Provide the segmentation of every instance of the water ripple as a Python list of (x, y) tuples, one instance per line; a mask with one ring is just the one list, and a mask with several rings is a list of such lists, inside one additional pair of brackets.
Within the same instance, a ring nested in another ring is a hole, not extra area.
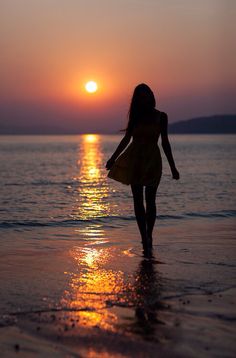
[[(83, 219), (83, 218), (48, 221), (44, 221), (22, 220), (23, 221), (15, 220), (6, 220), (0, 222), (0, 228), (13, 228), (25, 226), (28, 227), (71, 227), (86, 223), (91, 224), (101, 223), (104, 224), (108, 224), (109, 227), (113, 227), (112, 222), (114, 225), (118, 221), (135, 221), (135, 216), (104, 216), (98, 217), (91, 219)], [(222, 210), (224, 211), (208, 212), (193, 212), (185, 213), (182, 215), (159, 215), (157, 219), (166, 222), (173, 220), (183, 220), (191, 218), (205, 218), (209, 219), (220, 218), (229, 218), (236, 217), (236, 210)]]

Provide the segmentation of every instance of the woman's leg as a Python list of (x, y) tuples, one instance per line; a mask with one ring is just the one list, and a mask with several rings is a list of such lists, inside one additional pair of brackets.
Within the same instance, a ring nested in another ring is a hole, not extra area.
[(134, 210), (137, 222), (142, 239), (143, 244), (147, 243), (146, 242), (147, 235), (146, 230), (146, 215), (143, 200), (143, 186), (141, 185), (131, 185), (132, 192), (133, 196), (134, 206)]
[(146, 186), (145, 190), (146, 210), (146, 219), (147, 231), (147, 235), (150, 246), (152, 246), (152, 234), (156, 218), (156, 206), (155, 202), (156, 198), (157, 186)]

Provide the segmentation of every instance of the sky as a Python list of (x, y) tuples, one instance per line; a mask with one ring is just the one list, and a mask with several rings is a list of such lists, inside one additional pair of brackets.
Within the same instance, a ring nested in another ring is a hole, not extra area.
[[(53, 133), (54, 131), (84, 133), (105, 132), (115, 133), (126, 126), (130, 100), (135, 86), (140, 83), (148, 83), (155, 95), (158, 109), (167, 112), (170, 122), (207, 115), (236, 113), (236, 50), (233, 37), (236, 32), (236, 1), (232, 0), (50, 0), (0, 0), (0, 133)], [(89, 79), (97, 82), (98, 88), (96, 93), (90, 94), (85, 91), (84, 86)]]

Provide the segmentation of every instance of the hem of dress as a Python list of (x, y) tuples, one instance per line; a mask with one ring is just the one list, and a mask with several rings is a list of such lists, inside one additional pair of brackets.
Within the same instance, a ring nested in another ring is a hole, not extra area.
[(109, 176), (108, 177), (108, 178), (116, 181), (124, 185), (128, 185), (126, 186), (133, 185), (149, 186), (159, 186), (161, 179), (160, 177), (160, 180), (158, 182), (154, 183), (150, 183), (146, 184), (148, 183), (133, 182), (127, 183)]
[(130, 185), (130, 183), (123, 182), (117, 179), (113, 178), (109, 176), (108, 177), (108, 178), (116, 181), (124, 185)]

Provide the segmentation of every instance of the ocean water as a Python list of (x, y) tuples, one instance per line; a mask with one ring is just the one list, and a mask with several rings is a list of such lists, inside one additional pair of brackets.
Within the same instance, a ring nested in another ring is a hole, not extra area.
[[(234, 339), (236, 272), (235, 252), (236, 180), (235, 155), (236, 151), (236, 135), (171, 135), (170, 140), (177, 167), (180, 173), (180, 181), (173, 180), (163, 151), (163, 174), (157, 195), (157, 221), (154, 232), (154, 259), (148, 262), (142, 255), (140, 239), (134, 215), (131, 191), (129, 187), (107, 178), (106, 162), (117, 146), (121, 138), (117, 135), (91, 135), (71, 136), (0, 136), (0, 245), (1, 255), (0, 325), (17, 324), (21, 313), (44, 312), (52, 310), (68, 312), (86, 327), (98, 327), (116, 332), (140, 334), (146, 337), (147, 329), (135, 321), (135, 312), (143, 308), (154, 316), (158, 310), (158, 317), (171, 332), (176, 326), (180, 327), (181, 339), (191, 351), (193, 341), (197, 343), (193, 351), (201, 357), (206, 346), (212, 348), (213, 356), (228, 351), (228, 356), (234, 356), (235, 348)], [(159, 329), (152, 318), (148, 331), (152, 337), (159, 337)], [(159, 308), (163, 302), (170, 307), (160, 313)], [(204, 345), (198, 333), (205, 331)]]
[[(40, 227), (62, 227), (84, 225), (88, 222), (93, 223), (103, 223), (109, 226), (118, 226), (127, 225), (127, 220), (134, 220), (133, 206), (130, 187), (116, 182), (108, 178), (105, 163), (116, 147), (121, 136), (89, 135), (79, 136), (2, 136), (0, 142), (0, 196), (1, 200), (0, 217), (0, 229), (13, 229)], [(194, 135), (172, 135), (170, 139), (176, 164), (180, 172), (181, 179), (177, 181), (172, 180), (169, 168), (163, 153), (164, 170), (157, 196), (157, 206), (158, 216), (161, 225), (168, 225), (169, 220), (187, 220), (191, 218), (220, 218), (236, 216), (236, 171), (235, 164), (236, 142), (236, 136)]]

